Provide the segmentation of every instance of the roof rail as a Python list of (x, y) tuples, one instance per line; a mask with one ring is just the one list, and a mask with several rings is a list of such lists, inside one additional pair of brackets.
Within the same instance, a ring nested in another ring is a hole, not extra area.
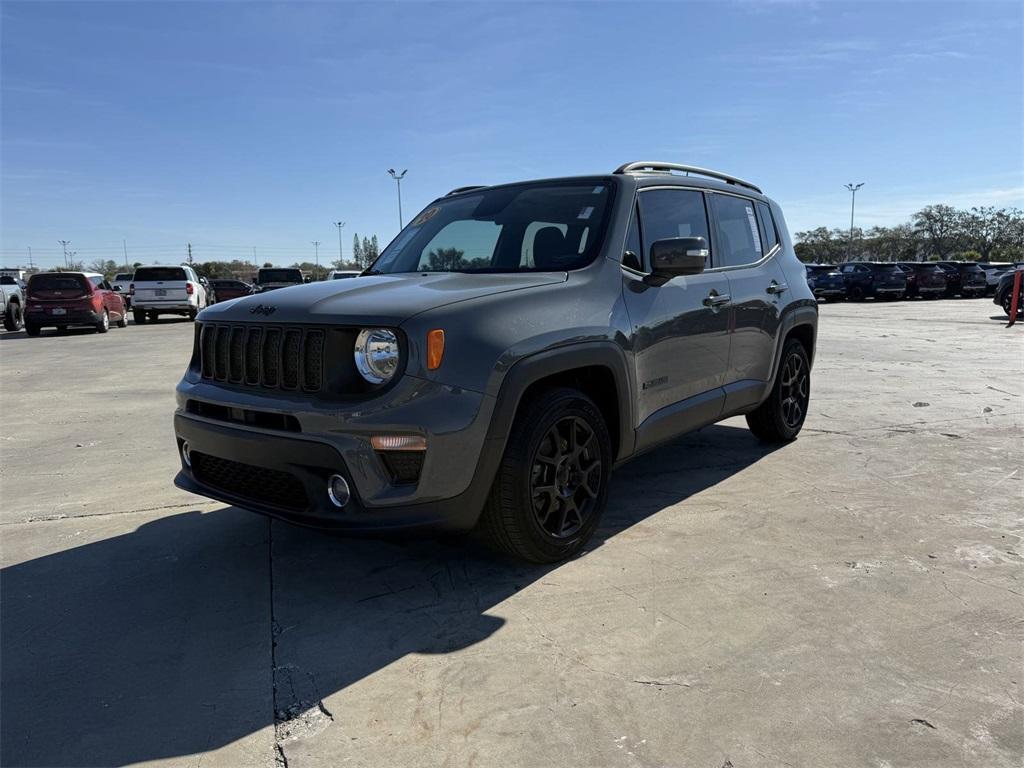
[(721, 172), (698, 167), (658, 161), (638, 161), (624, 164), (615, 170), (614, 174), (622, 174), (634, 172), (658, 172), (667, 173), (673, 171), (678, 171), (722, 180), (730, 184), (746, 187), (760, 193), (761, 189), (752, 183)]
[(454, 195), (474, 190), (485, 188), (486, 185), (471, 185), (456, 188), (447, 193), (445, 197)]

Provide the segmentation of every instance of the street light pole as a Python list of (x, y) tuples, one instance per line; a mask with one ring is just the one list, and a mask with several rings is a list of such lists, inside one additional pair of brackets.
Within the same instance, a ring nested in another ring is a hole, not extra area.
[(58, 243), (62, 245), (63, 249), (64, 257), (64, 265), (66, 269), (68, 267), (68, 263), (67, 246), (72, 242), (68, 240), (58, 240)]
[(849, 237), (847, 252), (847, 260), (849, 261), (852, 257), (853, 232), (854, 224), (855, 197), (856, 193), (864, 184), (863, 182), (855, 184), (851, 183), (844, 185), (851, 193), (851, 213)]
[(342, 237), (342, 228), (345, 226), (346, 222), (339, 221), (334, 223), (338, 230), (339, 254), (339, 268), (343, 262)]
[(400, 231), (404, 226), (402, 213), (401, 190), (401, 180), (406, 175), (408, 168), (398, 173), (393, 169), (387, 169), (390, 176), (397, 182), (398, 192), (398, 205), (400, 225)]
[(318, 248), (321, 241), (311, 241), (315, 248), (315, 251), (316, 279), (319, 279), (319, 265)]

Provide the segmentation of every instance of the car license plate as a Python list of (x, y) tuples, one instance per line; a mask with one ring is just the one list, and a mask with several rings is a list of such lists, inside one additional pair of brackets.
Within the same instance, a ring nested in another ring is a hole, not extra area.
[(155, 289), (154, 293), (155, 293), (156, 296), (161, 297), (166, 296), (166, 289)]
[(51, 309), (51, 315), (66, 315), (66, 309), (58, 307)]

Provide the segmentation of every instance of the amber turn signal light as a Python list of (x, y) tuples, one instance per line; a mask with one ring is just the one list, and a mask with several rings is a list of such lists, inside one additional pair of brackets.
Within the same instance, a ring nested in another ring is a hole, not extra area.
[(428, 332), (427, 337), (427, 370), (435, 370), (439, 368), (441, 364), (444, 352), (445, 342), (445, 332), (441, 329), (435, 329)]

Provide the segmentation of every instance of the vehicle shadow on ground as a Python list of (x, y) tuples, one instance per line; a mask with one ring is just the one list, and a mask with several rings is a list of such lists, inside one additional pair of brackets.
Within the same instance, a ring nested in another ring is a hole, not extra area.
[[(117, 765), (189, 755), (221, 747), (273, 724), (275, 709), (285, 718), (317, 711), (319, 700), (374, 673), (410, 653), (443, 654), (484, 641), (506, 622), (487, 611), (560, 566), (537, 567), (513, 562), (493, 554), (468, 537), (379, 541), (346, 539), (279, 523), (231, 507), (211, 512), (171, 514), (126, 533), (13, 565), (1, 571), (0, 680), (4, 694), (0, 760), (4, 765)], [(625, 529), (736, 474), (771, 453), (742, 428), (718, 424), (629, 463), (615, 474), (607, 515), (589, 551)]]

